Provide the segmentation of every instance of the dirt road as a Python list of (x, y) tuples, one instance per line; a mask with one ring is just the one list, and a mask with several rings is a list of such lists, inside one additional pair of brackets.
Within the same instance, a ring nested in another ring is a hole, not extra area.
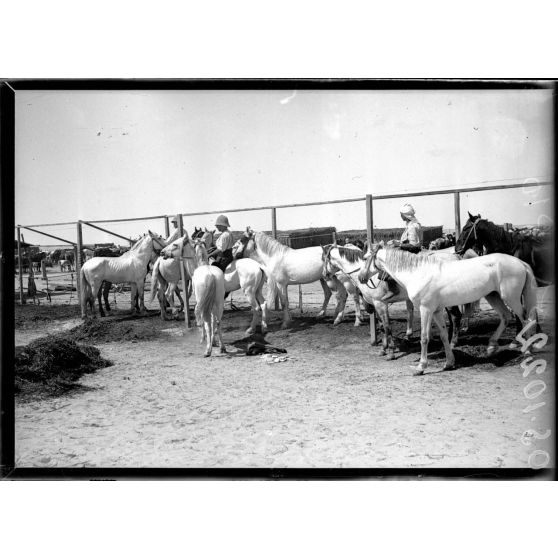
[[(157, 315), (130, 321), (130, 336), (96, 344), (114, 365), (82, 378), (82, 388), (64, 397), (26, 402), (16, 401), (16, 465), (22, 467), (340, 467), (382, 468), (387, 467), (527, 467), (531, 451), (546, 450), (553, 457), (553, 436), (539, 441), (528, 435), (522, 444), (523, 432), (534, 427), (540, 434), (551, 428), (554, 396), (554, 337), (537, 357), (548, 361), (546, 372), (535, 377), (546, 382), (543, 394), (528, 400), (524, 391), (533, 377), (522, 377), (521, 354), (504, 350), (493, 359), (486, 358), (486, 340), (496, 324), (485, 306), (456, 353), (459, 369), (442, 373), (443, 355), (439, 341), (432, 341), (428, 374), (416, 378), (411, 368), (418, 360), (418, 344), (403, 345), (394, 362), (378, 356), (378, 347), (370, 347), (368, 324), (354, 329), (352, 309), (342, 325), (332, 326), (331, 308), (326, 320), (315, 320), (320, 296), (314, 284), (304, 288), (305, 314), (296, 313), (292, 329), (279, 331), (279, 313), (275, 313), (267, 342), (287, 349), (287, 361), (268, 365), (262, 358), (243, 354), (247, 342), (244, 333), (250, 318), (248, 311), (224, 313), (224, 336), (229, 353), (204, 359), (197, 329), (186, 333), (182, 321), (162, 322)], [(23, 318), (16, 329), (16, 344), (23, 344), (40, 335), (79, 324), (79, 315), (67, 308), (62, 319), (33, 323)], [(545, 308), (543, 326), (549, 333), (555, 325), (549, 311), (553, 299), (546, 293), (540, 306)], [(404, 305), (392, 306), (396, 334), (402, 335), (404, 325)], [(530, 404), (544, 400), (545, 405), (528, 413), (522, 411)], [(133, 331), (153, 334), (149, 339), (134, 339)], [(510, 328), (503, 334), (502, 345), (514, 337)]]

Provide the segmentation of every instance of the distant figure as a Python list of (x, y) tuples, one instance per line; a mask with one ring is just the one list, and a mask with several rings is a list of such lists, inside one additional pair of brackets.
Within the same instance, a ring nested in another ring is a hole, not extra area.
[(212, 264), (219, 268), (224, 272), (226, 268), (233, 260), (232, 250), (234, 243), (233, 235), (228, 229), (230, 226), (228, 219), (225, 215), (221, 215), (216, 219), (215, 226), (219, 232), (218, 237), (216, 233), (216, 236), (215, 244), (208, 251), (208, 255), (216, 260)]

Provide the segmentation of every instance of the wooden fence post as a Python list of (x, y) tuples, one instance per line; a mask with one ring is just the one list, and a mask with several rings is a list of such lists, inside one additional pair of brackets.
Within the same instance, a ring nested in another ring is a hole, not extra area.
[[(372, 246), (373, 238), (373, 196), (370, 194), (366, 194), (366, 211), (367, 233), (368, 249), (370, 250)], [(376, 319), (375, 312), (370, 313), (370, 341), (372, 345), (375, 345), (377, 341), (376, 332)]]
[[(276, 208), (271, 208), (272, 231), (272, 233), (273, 239), (277, 239), (277, 225), (276, 212)], [(275, 298), (275, 311), (279, 310), (279, 303), (278, 294)]]
[[(180, 269), (182, 282), (184, 290), (184, 306), (185, 324), (187, 329), (190, 329), (191, 326), (190, 321), (189, 307), (188, 286), (185, 277), (184, 264), (183, 255), (181, 252), (180, 257)], [(178, 226), (180, 233), (179, 232), (181, 238), (184, 235), (183, 222), (183, 217), (180, 213), (178, 216)], [(168, 227), (168, 218), (166, 222)]]
[(17, 228), (17, 233), (18, 255), (18, 268), (19, 282), (20, 300), (20, 304), (25, 304), (25, 300), (23, 292), (22, 266), (22, 261), (21, 238), (21, 230), (19, 225)]
[(166, 217), (164, 217), (165, 236), (167, 238), (168, 238), (170, 234), (169, 223), (169, 219), (167, 215)]
[(81, 289), (81, 279), (80, 275), (82, 264), (82, 223), (79, 219), (76, 225), (77, 229), (77, 244), (75, 248), (76, 252), (76, 287), (81, 310), (81, 317), (85, 319), (85, 301), (82, 300)]
[(454, 192), (454, 202), (455, 224), (455, 233), (456, 241), (459, 236), (461, 231), (460, 216), (460, 192)]

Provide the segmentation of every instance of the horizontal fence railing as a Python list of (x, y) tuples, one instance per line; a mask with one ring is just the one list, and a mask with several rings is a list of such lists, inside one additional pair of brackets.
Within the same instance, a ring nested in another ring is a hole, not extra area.
[[(532, 188), (542, 186), (550, 186), (554, 183), (550, 181), (544, 181), (533, 184), (528, 184), (520, 183), (477, 187), (455, 188), (440, 190), (433, 190), (417, 192), (405, 192), (390, 194), (383, 194), (373, 195), (373, 200), (380, 200), (435, 195), (439, 195), (476, 192), (520, 188)], [(220, 213), (231, 213), (302, 207), (343, 203), (360, 202), (367, 200), (365, 195), (360, 197), (322, 201), (262, 206), (245, 208), (225, 209), (197, 212), (182, 213), (182, 216), (187, 217), (206, 215), (210, 215)], [(141, 221), (163, 219), (171, 216), (171, 214), (132, 218), (99, 220), (91, 219), (82, 219), (80, 220), (89, 223), (111, 223)], [(21, 227), (37, 227), (60, 226), (75, 225), (76, 221), (69, 222), (27, 225), (18, 225)]]

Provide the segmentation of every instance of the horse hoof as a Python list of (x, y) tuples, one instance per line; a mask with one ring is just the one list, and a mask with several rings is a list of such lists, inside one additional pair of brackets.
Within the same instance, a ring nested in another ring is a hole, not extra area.
[(224, 347), (223, 345), (220, 349), (220, 353), (222, 354), (226, 354), (227, 352), (225, 345)]
[(251, 327), (247, 329), (245, 333), (246, 335), (250, 335), (254, 333), (256, 331)]
[(288, 329), (289, 328), (289, 324), (282, 323), (284, 324), (281, 325), (281, 329), (284, 330)]
[(334, 326), (340, 325), (338, 324), (341, 323), (341, 320), (335, 320), (333, 323)]
[(414, 375), (416, 376), (424, 374), (424, 372), (426, 369), (426, 365), (420, 363), (415, 367), (411, 366), (411, 367), (414, 371)]
[(497, 352), (499, 348), (498, 346), (489, 346), (487, 349), (487, 355), (490, 356), (491, 356)]
[(207, 357), (211, 356), (211, 352), (205, 352), (204, 354), (204, 358)]
[(387, 356), (387, 360), (393, 360), (395, 359), (395, 355), (393, 351), (390, 351)]
[(323, 310), (321, 311), (317, 314), (317, 318), (320, 318), (324, 316), (325, 314), (325, 313)]
[(380, 355), (378, 356), (384, 356), (386, 355), (386, 351), (382, 348), (382, 350), (381, 348), (378, 354)]
[(455, 363), (451, 364), (446, 363), (443, 368), (444, 371), (453, 370), (455, 369)]
[(514, 350), (519, 348), (519, 343), (515, 342), (511, 342), (508, 347), (509, 349)]

